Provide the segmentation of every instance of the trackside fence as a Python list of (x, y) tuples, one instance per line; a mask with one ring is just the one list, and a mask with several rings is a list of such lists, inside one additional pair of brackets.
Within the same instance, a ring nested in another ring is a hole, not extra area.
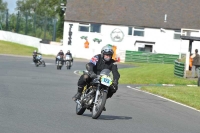
[(152, 53), (148, 52), (132, 51), (128, 51), (127, 49), (125, 56), (125, 62), (133, 62), (148, 63), (158, 63), (169, 64), (173, 64), (175, 60), (177, 60), (179, 56), (179, 55), (168, 54)]
[(176, 60), (174, 62), (174, 75), (180, 77), (184, 77), (185, 65), (185, 63), (180, 62)]

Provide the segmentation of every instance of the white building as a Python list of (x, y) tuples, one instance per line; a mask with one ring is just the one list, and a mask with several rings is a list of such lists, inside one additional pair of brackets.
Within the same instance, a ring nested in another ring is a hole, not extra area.
[[(172, 54), (187, 53), (189, 50), (189, 41), (180, 39), (180, 35), (200, 37), (200, 14), (199, 9), (200, 3), (196, 0), (185, 1), (179, 0), (167, 0), (163, 1), (147, 0), (140, 1), (136, 0), (99, 0), (68, 0), (65, 15), (63, 45), (66, 49), (70, 49), (75, 57), (86, 58), (91, 58), (94, 54), (98, 54), (104, 45), (109, 44), (117, 46), (117, 52), (119, 55), (121, 51), (129, 50), (134, 51), (146, 51), (154, 53), (161, 53)], [(192, 44), (192, 53), (196, 48), (200, 49), (200, 42), (194, 41)], [(89, 44), (89, 48), (84, 48), (85, 39), (81, 39), (81, 37), (87, 37)], [(69, 33), (72, 32), (71, 39), (71, 45), (69, 42)], [(92, 41), (95, 39), (103, 40), (100, 43)]]

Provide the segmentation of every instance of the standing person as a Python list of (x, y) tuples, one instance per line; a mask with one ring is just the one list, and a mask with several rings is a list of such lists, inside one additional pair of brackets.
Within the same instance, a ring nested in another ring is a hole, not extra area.
[(195, 78), (196, 76), (196, 72), (199, 78), (200, 75), (199, 73), (200, 61), (200, 55), (198, 53), (198, 49), (195, 49), (195, 52), (191, 57), (193, 61), (192, 62), (192, 77)]
[(101, 54), (98, 54), (93, 57), (92, 58), (89, 62), (89, 63), (86, 64), (86, 68), (88, 72), (88, 74), (85, 74), (81, 75), (78, 81), (78, 89), (77, 94), (73, 97), (72, 98), (74, 101), (81, 98), (80, 97), (81, 95), (85, 85), (89, 84), (92, 80), (92, 79), (96, 78), (96, 76), (100, 74), (100, 72), (104, 69), (108, 69), (112, 71), (113, 77), (113, 84), (114, 88), (110, 88), (108, 93), (107, 98), (113, 97), (111, 96), (117, 91), (118, 87), (118, 81), (120, 77), (120, 75), (118, 71), (117, 65), (113, 59), (112, 58), (114, 51), (113, 53), (112, 47), (111, 47), (107, 45), (103, 47), (101, 51)]
[(189, 68), (190, 72), (192, 69), (192, 63), (193, 61), (192, 54), (190, 54), (189, 61)]

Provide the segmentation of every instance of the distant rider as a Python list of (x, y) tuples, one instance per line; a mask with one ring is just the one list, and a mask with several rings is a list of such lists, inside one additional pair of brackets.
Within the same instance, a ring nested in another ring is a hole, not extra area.
[(37, 50), (34, 50), (32, 57), (33, 55), (33, 62), (36, 63), (38, 62), (36, 61), (41, 61), (37, 59), (38, 54), (39, 55), (43, 55), (42, 54), (37, 52)]
[(57, 55), (56, 58), (55, 63), (57, 64), (58, 59), (57, 56), (61, 56), (59, 57), (63, 59), (64, 55), (64, 54), (62, 50), (60, 50)]
[(65, 55), (66, 58), (66, 55), (70, 55), (72, 59), (72, 60), (71, 60), (73, 64), (73, 60), (72, 54), (69, 49)]

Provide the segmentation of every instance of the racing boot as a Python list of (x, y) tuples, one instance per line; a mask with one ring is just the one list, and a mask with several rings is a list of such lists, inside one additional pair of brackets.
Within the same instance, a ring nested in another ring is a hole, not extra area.
[(80, 99), (81, 95), (80, 91), (79, 93), (78, 91), (72, 98), (72, 100), (77, 101), (75, 100)]
[(76, 94), (71, 98), (75, 101), (77, 101), (75, 100), (80, 99), (82, 92), (84, 87), (78, 86), (78, 90), (77, 94)]

